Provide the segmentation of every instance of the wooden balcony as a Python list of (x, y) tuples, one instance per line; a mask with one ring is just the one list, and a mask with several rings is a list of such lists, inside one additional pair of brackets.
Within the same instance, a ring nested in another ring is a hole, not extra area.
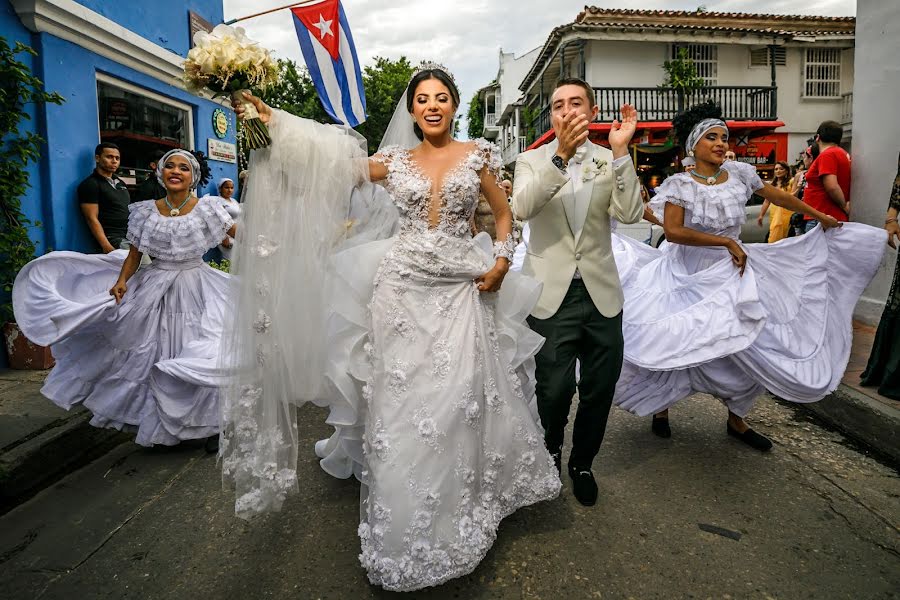
[[(638, 110), (640, 120), (646, 122), (653, 121), (660, 122), (671, 121), (676, 115), (684, 110), (709, 99), (715, 100), (722, 108), (724, 120), (734, 121), (775, 120), (777, 116), (777, 87), (737, 86), (715, 86), (701, 89), (686, 95), (673, 88), (659, 87), (631, 88), (594, 88), (600, 112), (597, 121), (610, 122), (619, 117), (619, 107), (625, 103), (633, 104)], [(546, 106), (527, 126), (527, 138), (529, 145), (550, 129), (550, 107)]]

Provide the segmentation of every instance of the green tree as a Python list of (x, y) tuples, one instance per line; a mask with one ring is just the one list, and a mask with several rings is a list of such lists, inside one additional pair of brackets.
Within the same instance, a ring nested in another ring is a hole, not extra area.
[(666, 76), (662, 86), (674, 88), (681, 94), (689, 94), (702, 88), (706, 85), (704, 79), (699, 76), (696, 66), (689, 53), (688, 48), (680, 47), (678, 51), (675, 59), (664, 61), (663, 66)]
[(308, 70), (291, 60), (278, 59), (279, 80), (277, 84), (268, 88), (261, 97), (269, 105), (294, 115), (307, 118), (323, 123), (332, 123), (331, 119), (324, 109), (318, 97)]
[(469, 103), (467, 117), (467, 130), (469, 139), (475, 139), (484, 136), (484, 113), (485, 109), (483, 100), (480, 97), (477, 91), (473, 96)]
[(39, 160), (41, 145), (44, 141), (39, 135), (19, 129), (22, 119), (31, 119), (24, 109), (27, 104), (53, 103), (62, 104), (65, 100), (60, 94), (44, 92), (42, 81), (33, 76), (28, 65), (16, 57), (22, 54), (37, 55), (33, 49), (18, 42), (11, 48), (4, 37), (0, 36), (0, 130), (0, 217), (0, 283), (2, 287), (0, 307), (0, 323), (14, 318), (11, 305), (8, 300), (14, 280), (20, 269), (34, 258), (36, 247), (29, 234), (30, 227), (41, 227), (39, 222), (31, 223), (24, 215), (21, 205), (21, 199), (29, 186), (27, 164)]
[(355, 129), (367, 139), (369, 154), (375, 153), (383, 137), (397, 104), (406, 88), (414, 72), (414, 67), (406, 57), (401, 56), (397, 61), (382, 57), (375, 57), (375, 65), (364, 67), (363, 76), (363, 83), (366, 95), (367, 115), (367, 120)]

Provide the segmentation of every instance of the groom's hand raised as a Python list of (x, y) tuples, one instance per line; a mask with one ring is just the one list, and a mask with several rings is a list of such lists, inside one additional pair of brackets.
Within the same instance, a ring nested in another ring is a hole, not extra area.
[[(268, 123), (272, 114), (271, 108), (263, 101), (259, 98), (247, 92), (243, 92), (244, 99), (255, 107), (260, 119), (264, 123)], [(244, 103), (238, 101), (232, 97), (232, 107), (236, 114), (239, 120), (243, 120), (246, 116), (247, 109)]]
[(552, 117), (552, 124), (559, 143), (556, 154), (566, 161), (570, 160), (575, 154), (577, 149), (587, 138), (589, 134), (589, 121), (588, 117), (574, 109), (563, 115)]

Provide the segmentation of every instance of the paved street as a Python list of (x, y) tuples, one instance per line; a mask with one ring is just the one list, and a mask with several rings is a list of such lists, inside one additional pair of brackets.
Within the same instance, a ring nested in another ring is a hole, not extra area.
[[(780, 598), (888, 598), (900, 595), (900, 480), (897, 472), (847, 445), (843, 437), (804, 420), (801, 413), (765, 398), (751, 418), (777, 444), (769, 455), (757, 454), (724, 435), (724, 409), (712, 399), (700, 396), (672, 410), (674, 438), (666, 441), (651, 436), (648, 421), (615, 411), (598, 465), (601, 501), (591, 510), (576, 504), (567, 480), (562, 498), (518, 512), (503, 523), (495, 547), (474, 573), (436, 589), (404, 596), (419, 598)], [(334, 480), (319, 470), (311, 450), (313, 441), (327, 434), (320, 410), (308, 406), (301, 413), (304, 448), (299, 467), (301, 493), (289, 500), (283, 512), (248, 524), (233, 517), (231, 493), (222, 490), (216, 462), (197, 446), (148, 450), (126, 443), (0, 518), (0, 579), (5, 599), (131, 598), (382, 598), (396, 595), (369, 586), (357, 559), (358, 486), (355, 482)]]

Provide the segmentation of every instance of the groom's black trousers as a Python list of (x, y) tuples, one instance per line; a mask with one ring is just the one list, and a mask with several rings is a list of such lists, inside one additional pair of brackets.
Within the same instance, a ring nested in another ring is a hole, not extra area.
[(546, 342), (536, 357), (536, 385), (538, 410), (545, 432), (545, 441), (549, 452), (558, 452), (562, 446), (572, 400), (576, 389), (575, 375), (576, 359), (580, 361), (579, 403), (576, 414), (573, 435), (573, 447), (569, 461), (570, 467), (578, 469), (589, 469), (602, 444), (616, 384), (620, 374), (623, 358), (622, 314), (609, 318), (603, 316), (594, 305), (582, 280), (574, 279), (560, 307), (554, 315), (546, 319), (528, 318), (528, 323), (534, 331), (546, 338)]

